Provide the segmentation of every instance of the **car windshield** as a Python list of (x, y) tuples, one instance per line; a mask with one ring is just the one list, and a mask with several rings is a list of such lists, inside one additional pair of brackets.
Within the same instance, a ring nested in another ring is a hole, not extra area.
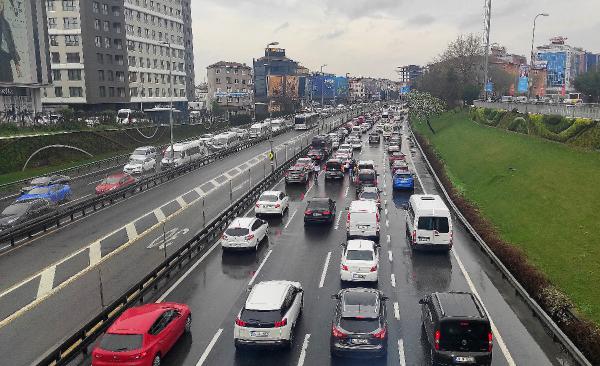
[(373, 252), (368, 250), (348, 250), (346, 255), (346, 259), (348, 260), (352, 260), (369, 261), (373, 260)]
[(305, 165), (310, 163), (313, 161), (309, 158), (302, 158), (297, 161), (297, 164)]
[(143, 163), (145, 161), (141, 159), (130, 159), (129, 164), (132, 165), (139, 165)]
[(376, 318), (363, 318), (349, 317), (345, 317), (340, 319), (340, 327), (345, 330), (349, 332), (356, 333), (371, 333), (379, 328), (379, 320)]
[(449, 223), (447, 217), (419, 217), (418, 224), (418, 230), (426, 230), (430, 231), (435, 230), (441, 233), (449, 233)]
[(393, 153), (393, 156), (396, 157), (402, 157), (403, 155), (401, 152), (397, 151)]
[(232, 228), (228, 228), (225, 232), (226, 235), (231, 236), (245, 236), (249, 234), (249, 230), (248, 228), (234, 227)]
[(119, 182), (121, 178), (119, 177), (106, 177), (102, 182), (102, 184), (115, 184), (119, 183)]
[(24, 214), (27, 210), (29, 206), (29, 204), (21, 203), (22, 204), (17, 203), (9, 206), (5, 208), (2, 212), (0, 216), (4, 217), (11, 216), (20, 216)]
[(264, 194), (260, 196), (259, 201), (270, 202), (274, 202), (278, 201), (278, 196), (276, 195), (266, 194)]
[(488, 335), (490, 328), (486, 322), (478, 321), (469, 321), (449, 320), (441, 323), (440, 330), (440, 348), (445, 350), (469, 352), (474, 352), (481, 351), (486, 352), (488, 349)]
[(142, 348), (142, 343), (143, 335), (139, 334), (115, 334), (107, 333), (101, 339), (99, 347), (104, 350), (115, 352), (126, 352), (136, 350)]
[(39, 177), (41, 178), (36, 178), (30, 181), (30, 185), (37, 186), (44, 186), (50, 183), (50, 178), (48, 177)]
[(42, 195), (47, 194), (51, 190), (47, 187), (38, 187), (29, 191), (28, 194)]
[(165, 158), (170, 159), (178, 159), (182, 157), (181, 151), (175, 151), (173, 154), (170, 150), (165, 153)]
[(131, 154), (134, 155), (142, 156), (146, 155), (147, 150), (145, 149), (137, 149)]

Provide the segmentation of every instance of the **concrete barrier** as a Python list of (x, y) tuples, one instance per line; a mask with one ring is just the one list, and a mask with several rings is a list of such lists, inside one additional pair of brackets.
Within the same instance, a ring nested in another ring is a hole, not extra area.
[(494, 102), (474, 101), (474, 106), (479, 107), (509, 110), (517, 109), (520, 113), (527, 113), (552, 115), (561, 115), (566, 117), (579, 118), (588, 118), (594, 120), (600, 120), (600, 105), (584, 105), (576, 106), (558, 105), (540, 104), (505, 102)]

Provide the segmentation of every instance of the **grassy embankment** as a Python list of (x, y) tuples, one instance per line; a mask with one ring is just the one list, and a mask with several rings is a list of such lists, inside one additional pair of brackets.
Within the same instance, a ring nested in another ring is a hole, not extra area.
[(447, 172), (456, 188), (468, 199), (477, 205), (481, 211), (496, 227), (503, 239), (523, 249), (532, 263), (546, 274), (553, 283), (567, 294), (575, 303), (579, 312), (600, 324), (600, 257), (600, 215), (597, 210), (600, 205), (600, 153), (576, 148), (480, 125), (471, 121), (467, 113), (453, 113), (449, 112), (431, 122), (437, 134), (432, 134), (424, 124), (415, 123), (415, 129), (428, 138), (446, 165)]

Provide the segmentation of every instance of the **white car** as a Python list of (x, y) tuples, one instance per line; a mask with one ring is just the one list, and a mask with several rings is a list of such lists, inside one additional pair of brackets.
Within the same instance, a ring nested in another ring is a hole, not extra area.
[(284, 192), (280, 191), (266, 191), (261, 194), (255, 206), (255, 215), (267, 215), (274, 214), (283, 216), (285, 211), (285, 210), (289, 208), (289, 198)]
[(258, 250), (259, 245), (267, 235), (268, 227), (268, 223), (264, 220), (252, 217), (238, 217), (230, 224), (221, 237), (220, 244), (224, 250), (231, 249), (251, 249)]
[(351, 145), (354, 150), (361, 149), (362, 149), (362, 142), (360, 139), (356, 138), (349, 138), (347, 142)]
[(247, 346), (281, 346), (291, 348), (293, 343), (295, 327), (302, 311), (303, 301), (303, 290), (299, 282), (283, 281), (263, 281), (254, 285), (242, 309), (238, 314), (234, 326), (234, 343), (236, 348)]
[(123, 172), (129, 174), (142, 174), (147, 171), (155, 170), (156, 166), (156, 160), (151, 157), (146, 157), (144, 158), (140, 156), (132, 157), (129, 162), (123, 167)]
[(340, 271), (341, 281), (366, 282), (378, 282), (378, 276), (379, 254), (378, 246), (375, 242), (368, 240), (349, 240), (344, 246), (341, 260)]
[(401, 151), (400, 146), (398, 145), (389, 145), (387, 151), (388, 149), (388, 153), (392, 154), (390, 153)]

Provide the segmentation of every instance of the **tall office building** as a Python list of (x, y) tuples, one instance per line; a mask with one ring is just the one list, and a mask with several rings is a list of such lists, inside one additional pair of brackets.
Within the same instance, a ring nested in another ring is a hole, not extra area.
[(46, 0), (53, 85), (45, 89), (43, 101), (46, 106), (64, 105), (84, 110), (99, 110), (123, 108), (146, 109), (156, 106), (164, 106), (173, 101), (177, 109), (186, 110), (187, 101), (193, 99), (194, 76), (190, 0)]

